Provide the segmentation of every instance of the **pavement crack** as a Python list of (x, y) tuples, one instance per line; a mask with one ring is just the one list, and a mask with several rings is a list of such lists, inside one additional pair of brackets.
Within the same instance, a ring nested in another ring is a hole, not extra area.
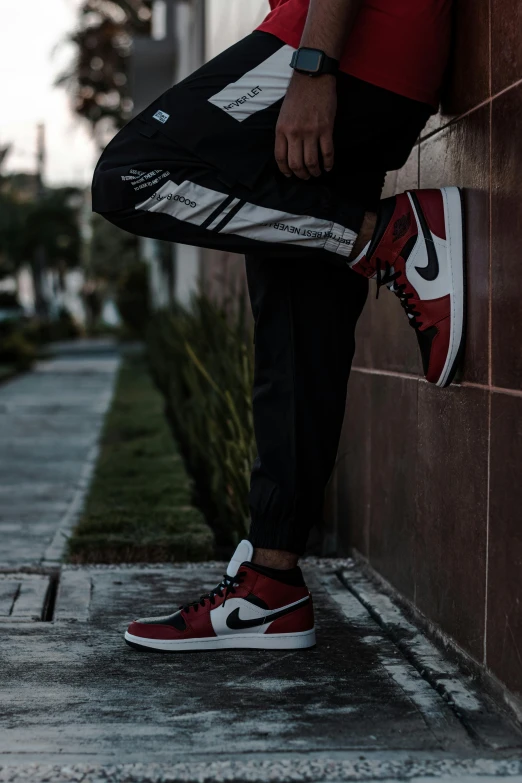
[(15, 592), (13, 596), (13, 600), (10, 608), (9, 615), (10, 616), (14, 615), (13, 614), (15, 605), (20, 595), (22, 585), (21, 581), (17, 587)]
[[(246, 679), (251, 679), (255, 675), (269, 667), (273, 666), (273, 660), (269, 660), (263, 664), (249, 671), (244, 675), (240, 677), (235, 680), (236, 683), (241, 682)], [(295, 655), (297, 651), (293, 651), (281, 657), (277, 660), (282, 661), (286, 659)]]

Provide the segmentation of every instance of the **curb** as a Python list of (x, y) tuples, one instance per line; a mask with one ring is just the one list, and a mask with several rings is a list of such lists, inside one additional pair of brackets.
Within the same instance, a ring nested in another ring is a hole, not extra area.
[(113, 374), (109, 391), (106, 397), (101, 424), (96, 443), (90, 450), (81, 471), (76, 490), (72, 500), (61, 519), (51, 542), (45, 552), (40, 564), (44, 568), (55, 567), (61, 564), (68, 540), (82, 512), (85, 498), (89, 489), (100, 451), (100, 439), (103, 429), (106, 414), (110, 407), (113, 399), (118, 372), (121, 362), (121, 357)]
[(435, 760), (410, 759), (391, 761), (372, 759), (356, 761), (318, 757), (306, 759), (250, 760), (175, 762), (171, 764), (138, 764), (102, 765), (80, 764), (57, 766), (35, 764), (0, 767), (0, 783), (39, 783), (44, 780), (59, 783), (87, 780), (91, 783), (325, 783), (336, 783), (340, 781), (408, 781), (415, 783), (436, 779), (442, 783), (453, 781), (464, 783), (473, 783), (486, 780), (508, 779), (514, 783), (522, 783), (522, 762), (515, 760), (492, 761), (487, 759)]
[(41, 566), (45, 568), (60, 565), (70, 535), (81, 514), (85, 497), (89, 488), (99, 453), (99, 445), (97, 442), (90, 450), (81, 472), (73, 498), (61, 519), (51, 542), (48, 546), (41, 561)]
[[(426, 682), (446, 701), (468, 732), (471, 738), (478, 743), (484, 743), (487, 736), (486, 744), (494, 750), (497, 746), (495, 713), (503, 707), (485, 694), (476, 678), (470, 675), (458, 661), (453, 661), (428, 639), (420, 627), (408, 619), (403, 611), (384, 590), (384, 586), (375, 584), (355, 563), (351, 569), (341, 569), (337, 574), (340, 581), (365, 608), (378, 625), (385, 631), (404, 656)], [(504, 709), (504, 716), (511, 724), (514, 740), (520, 742), (521, 726), (513, 719), (513, 715)]]

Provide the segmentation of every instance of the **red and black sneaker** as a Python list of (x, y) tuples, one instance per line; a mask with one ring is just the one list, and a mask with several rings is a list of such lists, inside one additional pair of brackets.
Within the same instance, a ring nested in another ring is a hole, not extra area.
[(382, 201), (374, 237), (362, 254), (349, 265), (353, 270), (369, 278), (376, 277), (378, 287), (385, 285), (398, 297), (417, 336), (427, 380), (441, 387), (448, 386), (454, 377), (463, 352), (465, 324), (465, 297), (462, 200), (460, 190), (454, 186), (440, 189), (410, 191)]
[(196, 601), (181, 607), (169, 616), (140, 619), (131, 623), (125, 635), (126, 642), (135, 649), (149, 651), (174, 652), (239, 648), (274, 649), (295, 649), (311, 647), (315, 644), (315, 635), (312, 597), (305, 584), (300, 568), (283, 571), (278, 579), (267, 575), (263, 567), (250, 562), (253, 551), (251, 543), (243, 540), (238, 546), (221, 583), (213, 590)]

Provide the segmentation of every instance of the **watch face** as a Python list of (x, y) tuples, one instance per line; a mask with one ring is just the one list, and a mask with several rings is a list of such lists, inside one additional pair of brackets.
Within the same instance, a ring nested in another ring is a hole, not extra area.
[(298, 70), (302, 70), (310, 72), (318, 72), (320, 69), (322, 64), (323, 56), (322, 52), (311, 49), (300, 49), (297, 56), (296, 67)]

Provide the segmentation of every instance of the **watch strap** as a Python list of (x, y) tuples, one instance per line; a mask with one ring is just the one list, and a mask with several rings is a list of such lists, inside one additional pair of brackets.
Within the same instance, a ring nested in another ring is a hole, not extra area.
[(335, 59), (330, 57), (325, 54), (322, 64), (321, 73), (332, 74), (337, 74), (339, 70), (339, 61)]

